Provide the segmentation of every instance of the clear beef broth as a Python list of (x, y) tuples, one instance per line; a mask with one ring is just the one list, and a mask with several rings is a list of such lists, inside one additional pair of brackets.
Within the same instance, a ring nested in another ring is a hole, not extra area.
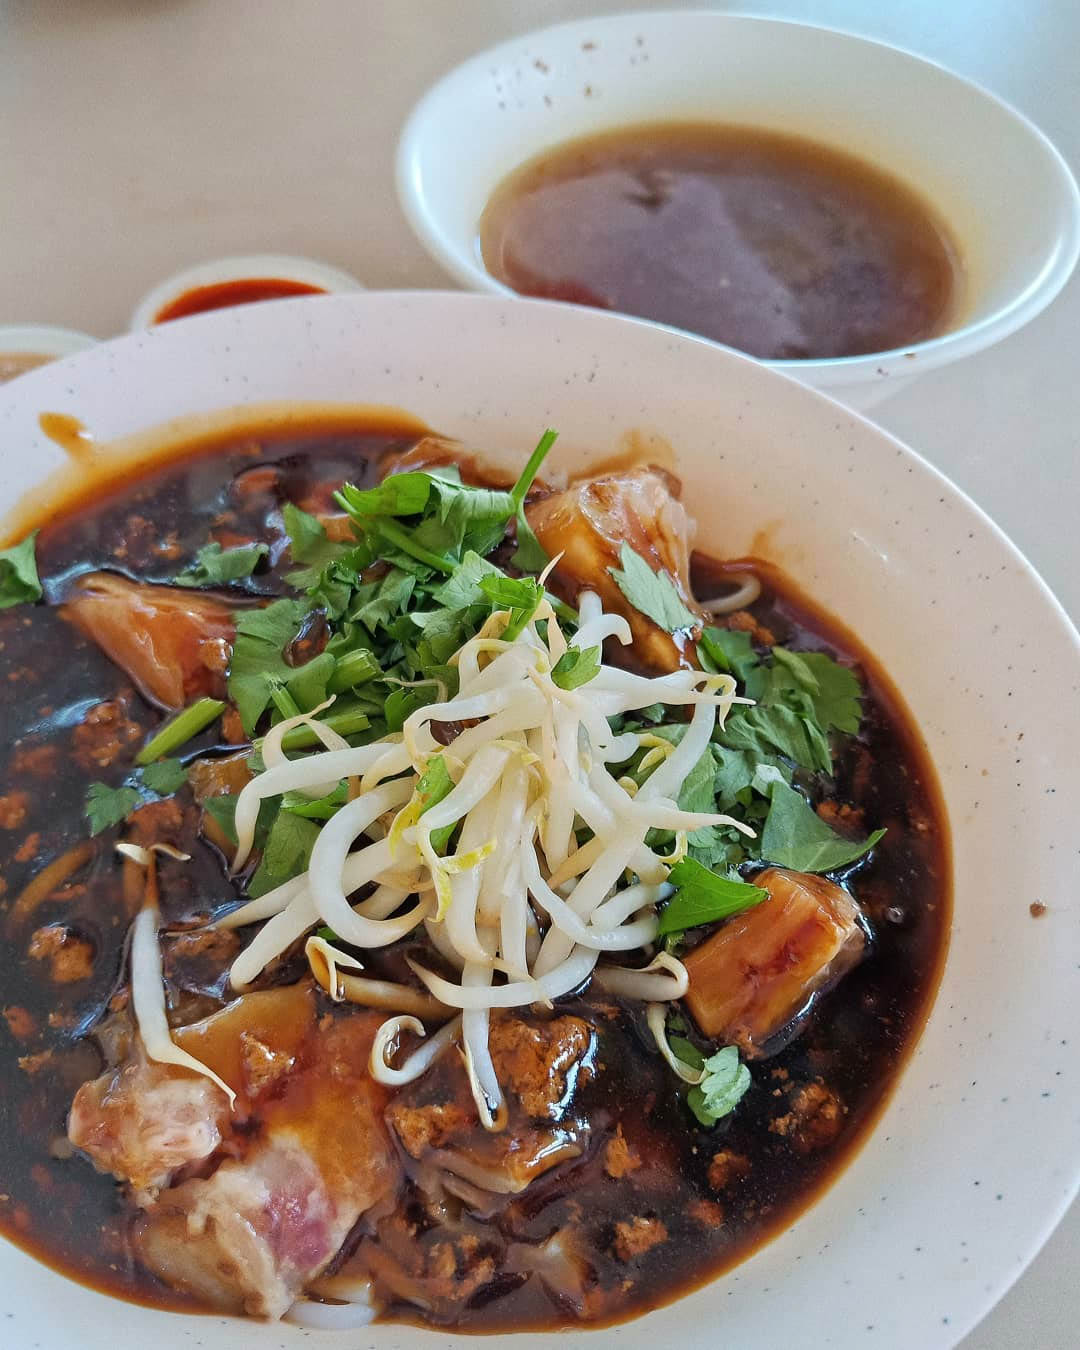
[(954, 244), (927, 204), (898, 179), (859, 158), (806, 139), (750, 127), (689, 123), (663, 123), (621, 128), (553, 147), (514, 171), (496, 188), (479, 225), (482, 260), (494, 276), (520, 293), (607, 308), (684, 328), (766, 359), (822, 359), (888, 350), (938, 334), (955, 310), (960, 276)]
[[(867, 689), (863, 730), (837, 750), (835, 778), (806, 785), (816, 797), (852, 807), (889, 831), (869, 862), (842, 878), (862, 904), (873, 937), (865, 960), (813, 1006), (802, 1032), (775, 1056), (753, 1063), (753, 1085), (735, 1113), (708, 1131), (688, 1114), (683, 1090), (655, 1050), (641, 1008), (592, 990), (521, 1018), (541, 1029), (551, 1016), (577, 1018), (595, 1036), (594, 1071), (573, 1090), (557, 1126), (582, 1147), (516, 1194), (495, 1196), (480, 1211), (459, 1199), (432, 1204), (430, 1171), (396, 1143), (402, 1177), (392, 1199), (363, 1216), (334, 1267), (372, 1280), (386, 1318), (490, 1332), (616, 1321), (664, 1303), (739, 1261), (817, 1195), (868, 1131), (927, 1010), (942, 958), (948, 919), (947, 835), (932, 772), (887, 678), (855, 641), (771, 569), (761, 569), (765, 588), (751, 615), (780, 641), (855, 659)], [(144, 733), (161, 720), (121, 673), (46, 605), (0, 612), (0, 680), (15, 693), (0, 704), (0, 778), (4, 945), (4, 1022), (0, 1024), (0, 1225), (9, 1237), (68, 1274), (127, 1298), (178, 1308), (197, 1305), (159, 1282), (132, 1255), (133, 1205), (123, 1189), (66, 1147), (65, 1120), (76, 1087), (100, 1071), (104, 1057), (92, 1031), (127, 1008), (123, 973), (133, 900), (106, 835), (95, 842), (93, 859), (26, 915), (15, 899), (41, 868), (86, 841), (83, 801), (89, 781), (121, 782)], [(280, 502), (324, 500), (343, 477), (370, 482), (382, 453), (412, 439), (387, 433), (313, 431), (309, 435), (236, 440), (145, 473), (49, 525), (40, 538), (39, 559), (49, 601), (60, 601), (75, 572), (107, 565), (137, 578), (166, 579), (203, 543), (210, 528), (271, 543), (271, 568), (251, 582), (251, 591), (269, 595), (281, 586)], [(169, 807), (191, 863), (159, 861), (163, 928), (192, 928), (237, 899), (219, 852), (197, 834), (198, 813), (185, 787)], [(186, 1024), (221, 1006), (232, 945), (189, 952), (168, 939), (162, 946), (172, 1021)], [(89, 978), (54, 983), (47, 960), (27, 955), (33, 932), (59, 923), (93, 958)], [(365, 959), (370, 975), (404, 979), (408, 940)], [(693, 582), (703, 598), (724, 588), (726, 568), (696, 556)], [(89, 732), (78, 729), (89, 707), (117, 704), (118, 714)], [(266, 981), (287, 983), (303, 969), (285, 962)], [(442, 1091), (436, 1073), (422, 1101)], [(407, 1296), (421, 1289), (427, 1313)], [(335, 1010), (318, 995), (319, 1016)], [(190, 752), (213, 748), (207, 735)]]

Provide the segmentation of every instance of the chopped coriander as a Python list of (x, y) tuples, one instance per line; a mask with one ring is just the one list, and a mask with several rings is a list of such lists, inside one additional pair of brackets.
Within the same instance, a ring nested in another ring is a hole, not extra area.
[(480, 581), (485, 578), (503, 578), (504, 574), (493, 564), (489, 562), (474, 551), (470, 550), (463, 555), (462, 559), (450, 576), (433, 591), (431, 597), (434, 602), (450, 610), (458, 610), (483, 601), (484, 593), (480, 588)]
[(621, 569), (609, 568), (609, 573), (631, 605), (667, 632), (674, 633), (699, 627), (702, 620), (686, 607), (669, 576), (664, 572), (655, 572), (643, 558), (624, 541), (620, 551)]
[(203, 697), (187, 707), (166, 723), (144, 746), (135, 757), (135, 764), (144, 766), (171, 754), (208, 727), (224, 712), (226, 704), (220, 700)]
[(672, 868), (668, 879), (678, 892), (668, 900), (660, 914), (658, 934), (664, 936), (731, 917), (750, 909), (769, 897), (767, 891), (736, 879), (719, 876), (693, 859), (685, 858)]
[(570, 647), (559, 660), (552, 669), (552, 680), (558, 687), (568, 691), (575, 690), (592, 680), (599, 672), (601, 664), (601, 647), (597, 645), (582, 649)]
[(800, 871), (819, 873), (830, 872), (849, 865), (869, 852), (885, 834), (884, 829), (878, 829), (863, 841), (851, 841), (838, 834), (821, 819), (801, 795), (782, 781), (771, 784), (771, 804), (760, 842), (760, 853), (764, 860)]
[(314, 822), (289, 812), (279, 811), (274, 818), (265, 843), (261, 860), (247, 887), (248, 895), (255, 898), (305, 871), (309, 863), (311, 851), (318, 836), (319, 828)]
[(122, 822), (139, 803), (141, 796), (135, 787), (126, 784), (113, 788), (102, 782), (93, 782), (88, 787), (85, 800), (85, 811), (89, 822), (91, 835), (95, 836), (104, 830)]
[(740, 683), (745, 684), (750, 674), (759, 664), (759, 658), (753, 650), (750, 634), (741, 630), (708, 627), (703, 630), (698, 645), (699, 656), (706, 667), (725, 673), (731, 673)]
[(287, 792), (282, 796), (281, 809), (308, 819), (328, 820), (346, 803), (348, 796), (348, 787), (343, 781), (330, 793), (314, 800), (300, 792)]
[(0, 611), (18, 604), (35, 602), (42, 597), (42, 588), (38, 574), (35, 555), (35, 545), (38, 532), (36, 529), (19, 543), (0, 552)]
[(260, 562), (270, 551), (265, 543), (254, 543), (223, 550), (219, 543), (211, 542), (198, 550), (194, 564), (172, 580), (175, 585), (187, 587), (201, 587), (223, 585), (251, 576)]
[(296, 672), (284, 659), (284, 650), (297, 635), (310, 609), (306, 602), (292, 599), (280, 599), (262, 608), (241, 610), (237, 615), (237, 634), (234, 644), (228, 683), (229, 694), (236, 705), (245, 731), (250, 737), (259, 719), (271, 700), (271, 680), (286, 683)]
[(733, 1111), (751, 1085), (751, 1077), (746, 1065), (740, 1062), (736, 1046), (727, 1046), (703, 1061), (701, 1066), (706, 1074), (700, 1085), (690, 1088), (686, 1102), (700, 1123), (707, 1128)]
[(309, 711), (324, 702), (327, 697), (329, 681), (336, 671), (337, 663), (334, 656), (324, 651), (296, 669), (286, 682), (286, 688), (301, 711)]
[(179, 759), (169, 758), (149, 764), (142, 770), (141, 779), (144, 785), (151, 791), (161, 796), (169, 796), (176, 792), (187, 780), (187, 770)]

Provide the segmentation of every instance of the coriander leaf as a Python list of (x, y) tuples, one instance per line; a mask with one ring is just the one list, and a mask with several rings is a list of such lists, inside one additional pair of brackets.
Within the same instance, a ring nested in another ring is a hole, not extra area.
[(446, 797), (455, 785), (446, 766), (444, 755), (436, 754), (428, 758), (424, 771), (418, 780), (415, 790), (420, 806), (421, 815)]
[(414, 712), (438, 699), (438, 691), (432, 684), (419, 688), (398, 688), (388, 695), (384, 705), (384, 715), (388, 732), (398, 732), (402, 730), (405, 721)]
[(861, 685), (858, 677), (852, 669), (842, 665), (823, 652), (799, 652), (800, 660), (812, 674), (818, 686), (811, 694), (817, 719), (824, 728), (852, 734), (858, 731), (861, 720)]
[(312, 799), (300, 792), (287, 792), (282, 796), (281, 809), (304, 818), (326, 820), (331, 818), (347, 801), (348, 791), (346, 783), (340, 783), (333, 791), (320, 798)]
[(321, 522), (314, 516), (291, 503), (286, 503), (282, 508), (282, 515), (285, 528), (290, 540), (290, 553), (295, 562), (321, 568), (339, 556), (342, 549), (351, 545), (331, 542)]
[(821, 729), (813, 719), (813, 709), (809, 706), (801, 710), (782, 704), (760, 703), (748, 708), (740, 708), (730, 716), (725, 726), (715, 737), (726, 748), (746, 750), (759, 759), (778, 753), (813, 771), (830, 772), (832, 765), (828, 744)]
[(284, 649), (296, 636), (310, 608), (305, 601), (282, 598), (263, 608), (238, 611), (236, 620), (237, 634), (234, 644), (228, 682), (228, 691), (240, 714), (245, 733), (252, 735), (259, 718), (271, 700), (272, 681), (287, 682), (296, 671), (284, 660)]
[(488, 577), (499, 578), (504, 575), (498, 568), (474, 551), (468, 550), (452, 574), (432, 592), (432, 599), (439, 605), (453, 611), (458, 610), (483, 601), (484, 595), (480, 588), (481, 580)]
[(35, 554), (35, 541), (39, 531), (35, 530), (19, 543), (0, 552), (0, 611), (21, 603), (31, 603), (41, 598), (42, 589), (38, 575)]
[(700, 1085), (693, 1087), (687, 1095), (687, 1104), (702, 1126), (709, 1127), (734, 1110), (751, 1085), (751, 1076), (746, 1066), (740, 1062), (737, 1047), (727, 1046), (703, 1062), (705, 1077)]
[(173, 584), (185, 587), (199, 587), (223, 585), (251, 576), (258, 564), (269, 552), (268, 546), (262, 542), (224, 549), (214, 540), (198, 550), (194, 564), (173, 578)]
[(179, 759), (171, 758), (161, 760), (147, 765), (141, 772), (142, 783), (151, 791), (161, 796), (169, 796), (176, 792), (187, 779), (187, 770)]
[(238, 842), (235, 824), (235, 809), (239, 794), (223, 794), (206, 798), (202, 804), (203, 810), (219, 828), (228, 840), (234, 845)]
[(289, 812), (279, 811), (275, 817), (266, 840), (261, 861), (247, 888), (249, 896), (255, 898), (305, 871), (320, 827), (313, 822)]
[(786, 668), (796, 684), (812, 694), (818, 693), (820, 688), (819, 683), (804, 655), (778, 646), (771, 648), (775, 666)]
[(760, 841), (760, 855), (763, 860), (800, 871), (821, 873), (834, 871), (855, 861), (871, 850), (886, 832), (880, 828), (862, 842), (854, 842), (839, 835), (822, 820), (799, 793), (783, 782), (774, 782), (771, 788), (771, 804)]
[(335, 672), (337, 664), (334, 656), (324, 651), (294, 671), (286, 682), (287, 689), (302, 711), (309, 711), (318, 706), (326, 700), (328, 683)]
[(496, 609), (528, 609), (531, 613), (538, 605), (543, 593), (541, 588), (535, 579), (530, 577), (517, 579), (499, 575), (484, 575), (479, 582), (479, 588)]
[(621, 569), (609, 568), (609, 572), (630, 604), (670, 634), (700, 626), (700, 618), (687, 608), (666, 572), (654, 572), (647, 562), (624, 541), (620, 551)]
[(718, 671), (732, 674), (738, 682), (745, 684), (749, 676), (759, 666), (759, 658), (753, 649), (750, 634), (740, 630), (709, 627), (703, 631), (697, 648), (704, 664), (710, 663)]
[(93, 782), (88, 787), (85, 800), (85, 810), (90, 826), (91, 835), (96, 835), (108, 828), (122, 822), (139, 803), (140, 795), (135, 787), (124, 785), (113, 789), (103, 782)]
[(599, 644), (582, 649), (570, 646), (552, 669), (551, 677), (556, 686), (564, 690), (572, 691), (588, 683), (598, 674), (601, 666), (601, 649)]
[(734, 804), (739, 793), (752, 784), (757, 769), (758, 757), (747, 751), (714, 744), (713, 753), (716, 769), (714, 783), (716, 806), (725, 811)]
[(364, 524), (366, 518), (384, 515), (397, 516), (409, 516), (419, 514), (427, 505), (434, 481), (433, 475), (418, 471), (390, 475), (374, 488), (362, 490), (347, 482), (334, 495), (335, 499), (350, 516)]
[(438, 506), (435, 514), (427, 516), (416, 528), (414, 539), (427, 550), (458, 558), (468, 549), (484, 556), (499, 544), (505, 536), (507, 520), (514, 515), (514, 505), (509, 493), (497, 490), (440, 482), (436, 490)]
[(668, 1035), (668, 1043), (675, 1056), (691, 1068), (697, 1070), (703, 1067), (705, 1058), (702, 1052), (690, 1041), (681, 1035)]
[(254, 638), (270, 645), (280, 653), (295, 637), (304, 619), (310, 611), (310, 607), (302, 600), (283, 598), (265, 606), (239, 610), (236, 615), (236, 627), (238, 636)]
[(416, 576), (395, 566), (382, 577), (372, 582), (364, 583), (356, 588), (354, 599), (348, 613), (349, 620), (363, 624), (374, 637), (379, 637), (379, 630), (387, 624), (392, 617), (404, 612), (416, 586)]
[(744, 882), (719, 876), (693, 859), (685, 858), (672, 868), (668, 878), (670, 883), (678, 888), (677, 893), (668, 900), (660, 914), (658, 935), (662, 936), (731, 917), (757, 905), (768, 897), (767, 891)]
[(511, 558), (512, 565), (523, 572), (530, 573), (541, 573), (551, 560), (531, 528), (522, 508), (517, 518), (516, 527), (517, 546)]
[(683, 781), (679, 791), (677, 802), (680, 810), (705, 813), (712, 813), (715, 809), (715, 789), (716, 765), (711, 747), (707, 747)]

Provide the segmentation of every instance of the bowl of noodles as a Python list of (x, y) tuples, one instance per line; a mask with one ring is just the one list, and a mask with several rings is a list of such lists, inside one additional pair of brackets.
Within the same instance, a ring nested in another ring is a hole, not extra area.
[[(152, 1336), (166, 1346), (300, 1345), (313, 1328), (410, 1348), (483, 1330), (531, 1344), (710, 1344), (720, 1318), (734, 1343), (955, 1345), (1034, 1254), (1076, 1189), (1066, 1025), (1075, 1013), (1068, 838), (1076, 737), (1056, 714), (1078, 677), (1078, 636), (1032, 569), (978, 508), (916, 454), (826, 399), (732, 352), (635, 321), (553, 304), (464, 295), (369, 293), (223, 311), (118, 340), (26, 376), (3, 392), (0, 415), (11, 453), (0, 466), (0, 666), (5, 682), (0, 787), (6, 942), (0, 1204), (5, 1311), (17, 1336), (53, 1349)], [(1043, 1148), (1016, 1152), (1035, 1116)]]

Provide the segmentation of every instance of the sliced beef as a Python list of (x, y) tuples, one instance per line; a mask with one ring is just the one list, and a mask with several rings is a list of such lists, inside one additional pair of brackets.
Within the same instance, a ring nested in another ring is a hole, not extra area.
[(542, 546), (553, 557), (562, 553), (554, 578), (575, 597), (584, 588), (597, 592), (607, 610), (624, 615), (630, 624), (637, 654), (654, 669), (670, 670), (682, 663), (682, 654), (671, 636), (629, 603), (608, 570), (620, 567), (621, 546), (625, 542), (658, 573), (666, 574), (687, 606), (693, 611), (694, 603), (689, 581), (689, 542), (692, 524), (678, 497), (679, 482), (659, 468), (643, 467), (577, 482), (565, 490), (545, 497), (527, 506), (526, 515)]
[(828, 879), (815, 875), (772, 868), (755, 877), (755, 884), (769, 891), (769, 898), (746, 913), (725, 922), (718, 932), (684, 958), (691, 982), (685, 1001), (703, 1033), (740, 1046), (750, 1057), (777, 1048), (785, 1032), (815, 996), (838, 981), (863, 955), (866, 939), (858, 907), (848, 892)]
[(143, 1262), (171, 1286), (192, 1293), (213, 1307), (270, 1318), (281, 1317), (304, 1288), (327, 1267), (362, 1214), (396, 1187), (397, 1175), (381, 1114), (384, 1096), (367, 1074), (367, 1059), (379, 1016), (362, 1013), (336, 1019), (328, 1029), (320, 1029), (306, 1068), (286, 1076), (284, 1094), (259, 1111), (259, 1134), (242, 1158), (226, 1160), (208, 1179), (194, 1179), (163, 1193), (158, 1204), (142, 1218), (135, 1237)]
[(78, 1090), (69, 1121), (69, 1138), (102, 1169), (131, 1184), (145, 1212), (137, 1224), (136, 1245), (143, 1262), (166, 1283), (219, 1308), (278, 1318), (335, 1256), (360, 1215), (397, 1185), (398, 1172), (383, 1119), (385, 1093), (368, 1076), (367, 1061), (380, 1014), (352, 1010), (319, 1019), (313, 993), (307, 985), (244, 995), (217, 1014), (174, 1032), (179, 1042), (238, 1091), (235, 1113), (215, 1085), (182, 1069), (148, 1063), (137, 1049), (129, 1061)]
[(78, 1088), (69, 1114), (68, 1135), (71, 1143), (88, 1155), (97, 1169), (129, 1182), (141, 1203), (147, 1203), (183, 1167), (206, 1160), (219, 1148), (229, 1115), (228, 1103), (220, 1090), (204, 1078), (148, 1061), (140, 1049), (127, 1063)]
[(143, 695), (165, 708), (179, 708), (200, 695), (222, 696), (235, 630), (231, 609), (220, 601), (196, 591), (135, 582), (105, 571), (80, 577), (61, 613), (129, 676)]

